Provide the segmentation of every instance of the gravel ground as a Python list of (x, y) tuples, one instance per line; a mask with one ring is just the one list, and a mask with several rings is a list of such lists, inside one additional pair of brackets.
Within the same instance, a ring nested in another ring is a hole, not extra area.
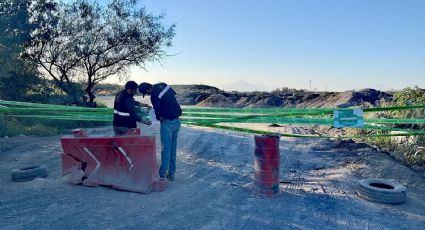
[[(61, 176), (61, 167), (60, 156), (62, 152), (59, 136), (42, 138), (22, 136), (0, 140), (0, 229), (425, 229), (425, 178), (384, 154), (361, 144), (324, 140), (281, 138), (280, 148), (281, 156), (281, 196), (271, 199), (261, 199), (253, 195), (253, 155), (254, 149), (253, 136), (234, 132), (183, 126), (179, 138), (176, 180), (169, 183), (166, 191), (143, 194), (119, 191), (108, 187), (69, 186)], [(408, 201), (400, 205), (389, 205), (373, 203), (360, 199), (355, 192), (357, 181), (368, 177), (391, 178), (396, 179), (408, 188)], [(17, 183), (10, 180), (10, 170), (34, 164), (46, 164), (50, 175), (45, 179)], [(158, 136), (158, 125), (148, 127), (142, 126), (142, 132)], [(112, 134), (111, 127), (90, 130), (93, 133)], [(292, 127), (281, 127), (282, 131), (301, 133), (303, 131)], [(159, 143), (157, 139), (157, 156), (159, 161)]]

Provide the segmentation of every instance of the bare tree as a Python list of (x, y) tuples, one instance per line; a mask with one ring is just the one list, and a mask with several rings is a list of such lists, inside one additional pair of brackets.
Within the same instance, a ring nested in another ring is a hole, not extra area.
[(144, 69), (149, 61), (156, 61), (166, 55), (164, 48), (171, 46), (171, 41), (175, 34), (175, 24), (165, 28), (162, 23), (163, 15), (155, 16), (146, 12), (145, 8), (138, 6), (137, 0), (111, 0), (107, 6), (101, 6), (97, 1), (77, 0), (68, 4), (55, 2), (51, 0), (36, 0), (32, 7), (32, 20), (38, 22), (39, 28), (32, 34), (33, 38), (27, 49), (27, 53), (30, 58), (35, 59), (47, 76), (51, 77), (64, 92), (74, 96), (77, 101), (80, 97), (76, 83), (84, 85), (84, 91), (92, 103), (95, 97), (94, 92), (95, 85), (112, 76), (121, 76), (128, 72), (130, 66), (138, 66)]

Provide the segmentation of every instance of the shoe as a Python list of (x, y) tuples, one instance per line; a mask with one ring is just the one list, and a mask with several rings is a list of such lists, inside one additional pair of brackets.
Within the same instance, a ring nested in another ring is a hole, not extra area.
[(176, 180), (175, 179), (174, 175), (168, 175), (166, 176), (168, 180), (172, 181)]

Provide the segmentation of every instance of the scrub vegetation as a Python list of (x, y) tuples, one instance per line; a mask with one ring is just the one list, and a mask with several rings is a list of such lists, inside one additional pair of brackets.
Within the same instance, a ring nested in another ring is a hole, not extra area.
[[(387, 137), (362, 139), (362, 141), (375, 146), (381, 149), (385, 150), (395, 158), (405, 162), (409, 165), (414, 165), (425, 168), (425, 136), (408, 136), (406, 137)], [(425, 90), (418, 87), (406, 88), (402, 90), (394, 92), (393, 100), (389, 102), (384, 102), (383, 105), (392, 106), (421, 105), (425, 105)], [(421, 118), (425, 118), (425, 109), (418, 109), (414, 110), (409, 110), (389, 112), (383, 112), (375, 115), (376, 117), (387, 118), (397, 118), (402, 119), (406, 118), (410, 119)], [(409, 129), (419, 131), (425, 131), (425, 125), (411, 124), (407, 125), (399, 125), (393, 127), (398, 128)], [(374, 131), (356, 130), (352, 129), (348, 132), (351, 134), (358, 135), (376, 133), (381, 133), (384, 131)]]

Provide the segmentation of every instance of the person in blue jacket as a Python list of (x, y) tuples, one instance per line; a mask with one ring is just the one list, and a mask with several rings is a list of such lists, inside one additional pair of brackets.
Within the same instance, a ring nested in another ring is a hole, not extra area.
[(139, 85), (139, 92), (143, 95), (150, 95), (150, 99), (155, 113), (156, 119), (160, 121), (161, 151), (161, 165), (159, 171), (160, 178), (167, 178), (170, 180), (174, 180), (174, 176), (176, 169), (176, 157), (177, 139), (181, 124), (179, 118), (182, 113), (182, 109), (176, 99), (174, 90), (165, 83), (160, 83), (152, 85), (148, 83), (144, 82)]
[(113, 128), (116, 135), (125, 135), (129, 129), (138, 127), (136, 122), (144, 123), (144, 124), (150, 125), (150, 122), (144, 121), (136, 114), (135, 110), (135, 106), (146, 107), (150, 108), (150, 106), (139, 102), (134, 100), (134, 96), (137, 91), (138, 85), (135, 81), (128, 81), (125, 86), (125, 89), (121, 91), (116, 95), (114, 103), (114, 107)]

